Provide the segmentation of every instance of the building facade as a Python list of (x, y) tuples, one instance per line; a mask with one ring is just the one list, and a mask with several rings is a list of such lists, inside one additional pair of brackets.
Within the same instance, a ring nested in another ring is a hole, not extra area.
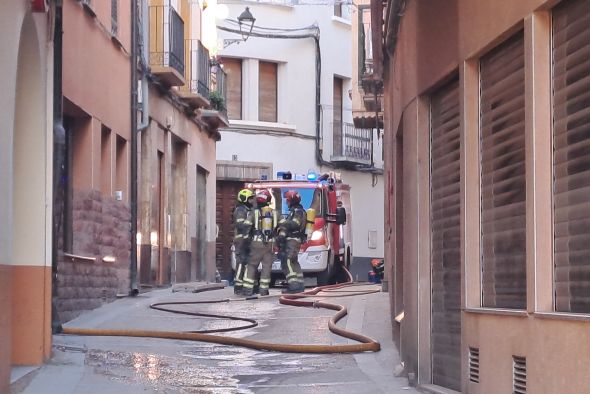
[(393, 330), (407, 374), (412, 374), (422, 386), (472, 393), (525, 392), (536, 393), (585, 392), (590, 382), (584, 366), (590, 357), (588, 258), (588, 214), (590, 162), (587, 155), (590, 144), (587, 87), (590, 71), (587, 55), (590, 44), (590, 3), (582, 0), (545, 1), (541, 0), (514, 1), (460, 0), (440, 2), (392, 0), (382, 10), (380, 2), (372, 2), (372, 11), (382, 17), (384, 49), (385, 171), (387, 203), (385, 219), (387, 275), (392, 283), (391, 312), (396, 319)]
[[(138, 290), (197, 279), (214, 278), (215, 270), (207, 265), (214, 238), (213, 216), (208, 211), (215, 203), (214, 182), (206, 180), (215, 170), (215, 145), (220, 135), (215, 131), (224, 118), (209, 108), (210, 72), (208, 51), (200, 42), (201, 8), (190, 1), (133, 1), (129, 0), (91, 1), (65, 0), (63, 4), (63, 110), (66, 133), (65, 175), (63, 189), (63, 213), (59, 217), (61, 223), (57, 289), (59, 320), (67, 321), (88, 310)], [(136, 20), (136, 40), (132, 43), (133, 9)], [(134, 185), (137, 189), (136, 214), (132, 210)], [(136, 262), (132, 252), (136, 248)], [(132, 229), (137, 222), (136, 234)]]
[(0, 121), (3, 126), (0, 132), (0, 222), (4, 224), (0, 229), (0, 348), (0, 392), (9, 392), (11, 365), (22, 365), (41, 364), (51, 355), (51, 230), (53, 111), (53, 38), (51, 29), (54, 13), (44, 3), (20, 0), (0, 3), (0, 66), (3, 76), (0, 80)]
[[(381, 215), (374, 213), (375, 206), (382, 206), (381, 142), (371, 130), (354, 127), (352, 114), (354, 89), (351, 44), (352, 19), (356, 17), (356, 9), (348, 4), (330, 5), (308, 2), (286, 2), (260, 3), (248, 2), (220, 2), (229, 9), (229, 18), (218, 23), (219, 33), (218, 55), (227, 78), (227, 108), (230, 125), (222, 131), (223, 138), (218, 147), (218, 222), (220, 236), (217, 241), (217, 265), (223, 277), (231, 277), (229, 254), (232, 227), (229, 218), (238, 191), (246, 181), (261, 179), (275, 179), (277, 172), (290, 171), (294, 177), (304, 177), (310, 169), (317, 172), (334, 170), (340, 172), (344, 183), (351, 185), (353, 242), (351, 252), (362, 279), (366, 280), (370, 259), (383, 256), (382, 246), (383, 240)], [(243, 42), (236, 19), (247, 7), (256, 20), (250, 36)]]

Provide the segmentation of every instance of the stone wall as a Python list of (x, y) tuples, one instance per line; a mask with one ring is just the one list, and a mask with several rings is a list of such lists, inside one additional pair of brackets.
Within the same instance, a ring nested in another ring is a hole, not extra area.
[[(76, 317), (85, 311), (96, 308), (115, 299), (117, 294), (127, 294), (129, 290), (130, 236), (130, 209), (128, 205), (109, 197), (103, 197), (99, 191), (75, 191), (73, 192), (72, 213), (72, 226), (73, 246), (71, 252), (66, 255), (60, 250), (58, 262), (58, 311), (61, 322), (66, 322)], [(103, 262), (105, 256), (115, 256), (115, 262)], [(94, 262), (87, 258), (95, 258)]]

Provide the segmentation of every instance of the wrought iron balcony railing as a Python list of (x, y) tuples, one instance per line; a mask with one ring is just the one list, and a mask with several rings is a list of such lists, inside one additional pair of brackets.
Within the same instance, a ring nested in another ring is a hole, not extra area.
[(186, 69), (185, 76), (187, 83), (181, 90), (183, 90), (193, 94), (198, 94), (208, 100), (209, 98), (211, 79), (211, 69), (208, 49), (204, 47), (201, 41), (196, 39), (186, 39), (184, 48)]
[(217, 101), (211, 100), (211, 105), (217, 110), (227, 116), (227, 74), (218, 64), (214, 64), (211, 70), (212, 80), (212, 91), (216, 93), (211, 95), (215, 97)]
[(170, 67), (176, 70), (182, 76), (185, 70), (184, 55), (184, 22), (172, 6), (149, 6), (150, 26), (150, 38), (149, 42), (150, 60), (150, 66)]
[(359, 164), (372, 164), (372, 153), (373, 145), (372, 136), (373, 130), (357, 128), (351, 123), (333, 122), (333, 150), (332, 161), (349, 162)]

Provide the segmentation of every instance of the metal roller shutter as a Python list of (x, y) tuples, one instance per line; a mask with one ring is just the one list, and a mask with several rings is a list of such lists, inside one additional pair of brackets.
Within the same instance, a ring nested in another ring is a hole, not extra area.
[(524, 309), (526, 305), (526, 190), (525, 167), (525, 110), (524, 57), (524, 35), (522, 31), (481, 58), (480, 65), (481, 183), (481, 223), (482, 307)]
[(567, 1), (553, 11), (553, 128), (554, 214), (554, 223), (555, 307), (557, 311), (590, 313), (590, 307), (590, 1)]
[(431, 239), (432, 245), (431, 258), (432, 296), (431, 314), (432, 380), (434, 384), (459, 391), (461, 387), (461, 361), (460, 356), (461, 334), (461, 283), (460, 248), (461, 244), (460, 229), (460, 113), (459, 84), (457, 78), (434, 93), (431, 98)]

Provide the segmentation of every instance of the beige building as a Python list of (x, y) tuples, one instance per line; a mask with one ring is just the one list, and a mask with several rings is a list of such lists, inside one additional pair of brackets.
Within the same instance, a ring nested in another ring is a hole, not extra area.
[(590, 101), (588, 94), (590, 75), (590, 2), (582, 0), (544, 1), (451, 0), (447, 1), (390, 0), (382, 11), (380, 1), (372, 2), (372, 12), (383, 16), (384, 36), (374, 38), (377, 43), (384, 37), (386, 215), (385, 219), (387, 275), (392, 285), (392, 315), (396, 317), (394, 332), (407, 373), (412, 374), (423, 387), (442, 388), (469, 393), (587, 393), (590, 381), (586, 366), (590, 361), (590, 242), (590, 154)]
[(0, 258), (0, 359), (0, 392), (8, 392), (11, 365), (40, 364), (49, 357), (51, 346), (51, 208), (52, 193), (51, 180), (53, 113), (53, 39), (51, 31), (54, 10), (48, 11), (42, 1), (16, 0), (0, 3), (0, 69), (2, 73), (0, 80), (0, 163)]

